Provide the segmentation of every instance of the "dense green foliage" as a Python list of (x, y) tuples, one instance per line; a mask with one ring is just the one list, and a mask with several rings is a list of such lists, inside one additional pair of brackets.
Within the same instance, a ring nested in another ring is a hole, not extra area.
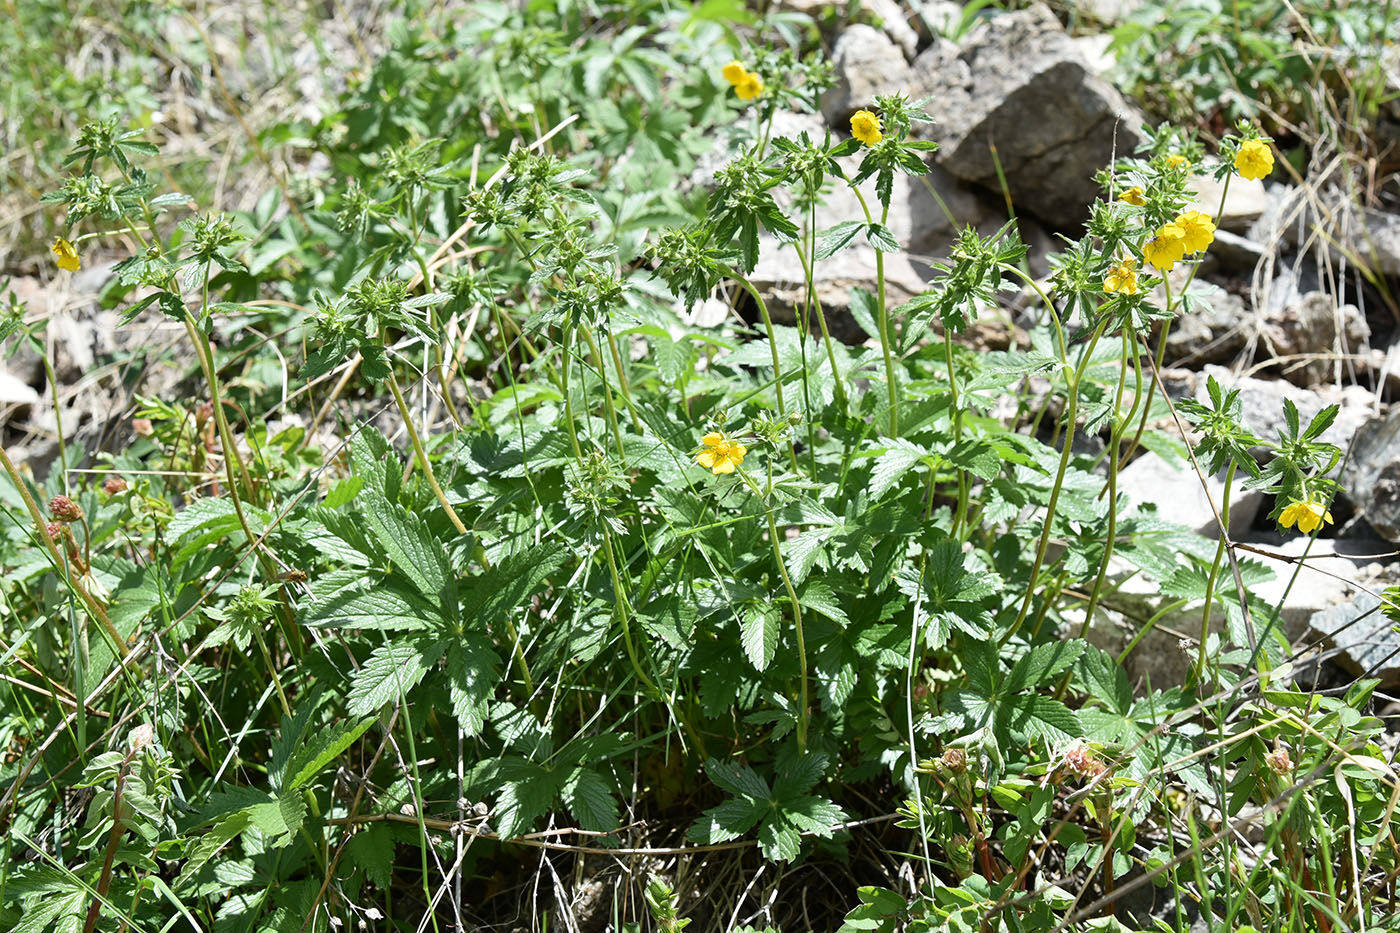
[[(1277, 608), (1249, 595), (1263, 568), (1157, 514), (1119, 502), (1116, 474), (1143, 447), (1273, 494), (1275, 517), (1301, 527), (1331, 500), (1340, 451), (1319, 439), (1335, 407), (1275, 438), (1254, 438), (1229, 392), (1173, 409), (1156, 394), (1160, 325), (1203, 299), (1164, 283), (1143, 250), (1182, 218), (1198, 145), (1170, 131), (1114, 168), (1081, 238), (1061, 244), (1048, 281), (1033, 280), (1014, 224), (988, 236), (966, 229), (926, 293), (892, 308), (882, 285), (850, 296), (863, 345), (838, 344), (813, 296), (781, 327), (749, 279), (762, 249), (781, 249), (807, 271), (852, 245), (898, 251), (888, 218), (894, 176), (925, 174), (931, 146), (915, 132), (939, 102), (880, 99), (880, 140), (775, 134), (776, 110), (810, 110), (830, 77), (804, 18), (779, 13), (741, 45), (736, 11), (711, 4), (476, 4), (471, 17), (412, 17), (396, 23), (385, 51), (319, 122), (275, 125), (263, 142), (323, 156), (326, 170), (270, 192), (250, 213), (201, 213), (197, 198), (156, 184), (150, 134), (116, 117), (84, 125), (46, 200), (81, 256), (108, 247), (122, 258), (102, 299), (127, 318), (163, 317), (186, 333), (186, 396), (147, 399), (117, 450), (66, 449), (47, 474), (0, 478), (0, 619), (8, 675), (0, 691), (4, 840), (0, 924), (19, 931), (415, 929), (543, 921), (498, 887), (544, 867), (520, 854), (542, 845), (575, 855), (736, 853), (749, 877), (765, 866), (840, 864), (872, 824), (915, 858), (913, 886), (865, 867), (817, 921), (793, 905), (787, 929), (1115, 930), (1099, 902), (1126, 884), (1168, 884), (1177, 899), (1164, 929), (1185, 931), (1203, 913), (1227, 930), (1383, 929), (1398, 922), (1382, 879), (1400, 869), (1392, 834), (1399, 783), (1378, 749), (1368, 681), (1334, 697), (1295, 688)], [(1138, 687), (1115, 656), (1089, 642), (1103, 599), (1137, 575), (1196, 617), (1187, 683)], [(661, 869), (638, 867), (608, 914), (620, 929), (730, 929), (704, 890), (682, 897)], [(958, 336), (1011, 292), (1040, 302), (1028, 347), (975, 351)], [(838, 185), (859, 191), (862, 215), (816, 230), (816, 202)], [(10, 345), (37, 341), (42, 325), (13, 304), (0, 330)], [(738, 56), (765, 89), (746, 105), (720, 74)], [(1150, 424), (1180, 416), (1200, 426), (1195, 450)], [(1222, 143), (1221, 179), (1258, 131), (1244, 125)], [(1247, 852), (1231, 828), (1247, 807), (1264, 840)], [(694, 324), (693, 305), (725, 301), (723, 326)], [(689, 182), (719, 141), (724, 165)], [(88, 455), (106, 476), (64, 472)]]

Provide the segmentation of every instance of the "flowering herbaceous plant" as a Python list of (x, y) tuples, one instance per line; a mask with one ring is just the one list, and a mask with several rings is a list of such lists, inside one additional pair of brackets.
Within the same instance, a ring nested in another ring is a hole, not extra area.
[[(1275, 167), (1272, 142), (1244, 123), (1208, 161), (1201, 145), (1168, 128), (1107, 169), (1079, 239), (1064, 238), (1036, 278), (1014, 222), (988, 234), (963, 228), (923, 292), (894, 305), (884, 263), (903, 247), (889, 223), (897, 176), (922, 185), (935, 147), (921, 132), (939, 103), (884, 95), (821, 136), (775, 130), (779, 110), (814, 111), (832, 70), (816, 58), (675, 38), (702, 65), (672, 90), (636, 78), (660, 63), (652, 48), (608, 46), (616, 71), (595, 68), (587, 126), (539, 95), (507, 132), (461, 145), (426, 107), (409, 126), (365, 125), (354, 143), (328, 130), (306, 139), (347, 171), (288, 210), (201, 214), (184, 194), (159, 194), (141, 166), (155, 146), (107, 121), (83, 130), (67, 178), (45, 200), (65, 211), (52, 254), (58, 275), (79, 270), (81, 255), (121, 253), (109, 297), (129, 321), (158, 315), (185, 339), (198, 399), (148, 398), (103, 483), (76, 482), (51, 500), (3, 454), (30, 574), (10, 612), (65, 616), (40, 660), (68, 657), (76, 682), (50, 684), (70, 705), (79, 750), (113, 729), (109, 752), (76, 758), (89, 799), (61, 819), (49, 813), (43, 774), (72, 767), (16, 745), (0, 819), (16, 841), (56, 832), (69, 841), (0, 893), (13, 929), (329, 929), (454, 904), (460, 918), (513, 852), (734, 854), (748, 873), (848, 854), (875, 823), (911, 855), (907, 881), (861, 884), (842, 930), (1107, 930), (1105, 908), (1125, 884), (1172, 883), (1177, 917), (1210, 915), (1226, 929), (1381, 929), (1352, 872), (1334, 873), (1327, 821), (1345, 812), (1371, 868), (1396, 874), (1395, 786), (1388, 767), (1338, 763), (1337, 750), (1369, 756), (1368, 682), (1334, 698), (1293, 687), (1280, 611), (1250, 593), (1261, 568), (1229, 545), (1230, 505), (1243, 488), (1267, 493), (1279, 531), (1313, 536), (1329, 527), (1340, 451), (1322, 438), (1335, 406), (1304, 422), (1289, 403), (1279, 437), (1255, 437), (1235, 392), (1210, 379), (1202, 400), (1169, 401), (1160, 378), (1172, 321), (1201, 307), (1195, 275), (1214, 244), (1221, 205), (1193, 201), (1192, 177), (1262, 179)], [(1125, 498), (1118, 475), (1145, 449), (1224, 480), (1213, 541)], [(668, 104), (726, 129), (730, 155), (693, 201), (624, 188), (687, 154), (684, 127), (632, 118)], [(657, 862), (637, 899), (616, 905), (625, 929), (680, 930), (703, 902)], [(1169, 602), (1110, 653), (1095, 628), (1127, 577), (1139, 577)], [(1132, 684), (1124, 663), (1160, 639), (1170, 610), (1186, 673), (1180, 685)], [(1014, 295), (1034, 307), (1026, 342), (980, 350), (967, 331)], [(781, 319), (751, 275), (769, 252), (801, 269), (805, 286)], [(820, 265), (853, 248), (870, 258), (874, 287), (835, 298), (818, 287)], [(1267, 859), (1245, 860), (1227, 819), (1260, 807)], [(215, 693), (244, 711), (247, 735), (193, 714)], [(503, 75), (552, 67), (522, 44), (495, 63)], [(819, 226), (819, 207), (840, 188), (857, 214)], [(283, 371), (244, 352), (272, 343), (295, 365)], [(721, 325), (701, 327), (688, 312), (707, 303), (723, 310)], [(345, 101), (350, 115), (378, 90), (372, 80)], [(837, 313), (862, 332), (854, 342), (835, 338)], [(462, 872), (469, 895), (431, 866)]]

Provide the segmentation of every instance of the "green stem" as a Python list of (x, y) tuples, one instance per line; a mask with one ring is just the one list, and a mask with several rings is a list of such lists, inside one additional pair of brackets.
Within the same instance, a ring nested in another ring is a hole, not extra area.
[(570, 375), (570, 355), (572, 339), (574, 328), (570, 325), (566, 325), (563, 331), (561, 374), (561, 389), (564, 395), (566, 428), (576, 460), (582, 465), (584, 459), (576, 428), (573, 409), (571, 388), (569, 383)]
[[(816, 239), (814, 231), (809, 237), (811, 254), (810, 258), (799, 248), (798, 255), (803, 268), (808, 303), (815, 312), (831, 368), (835, 395), (843, 418), (849, 415), (849, 405), (834, 351), (834, 342), (829, 332), (820, 298), (815, 289), (814, 276)], [(815, 204), (812, 205), (810, 229), (815, 227)]]
[(625, 649), (632, 667), (639, 680), (652, 695), (660, 697), (661, 691), (642, 668), (630, 632), (630, 609), (623, 588), (609, 529), (604, 527), (603, 541), (610, 572), (615, 598), (615, 610), (622, 632)]
[(1196, 679), (1198, 683), (1204, 683), (1207, 658), (1207, 642), (1212, 611), (1214, 591), (1225, 551), (1229, 541), (1229, 522), (1231, 489), (1237, 465), (1232, 459), (1226, 474), (1220, 517), (1221, 528), (1213, 563), (1208, 577), (1202, 614), (1201, 632), (1197, 660)]
[(448, 500), (439, 483), (414, 423), (409, 408), (391, 368), (388, 375), (388, 382), (396, 404), (404, 421), (406, 429), (420, 466), (436, 497), (445, 510), (451, 522), (459, 534), (465, 534), (467, 529)]
[[(955, 446), (961, 441), (962, 421), (956, 375), (953, 357), (951, 335), (944, 329), (944, 343), (945, 359), (951, 396), (952, 414)], [(969, 494), (969, 486), (967, 472), (959, 467), (957, 471), (958, 491), (958, 504), (953, 525), (953, 534), (959, 542), (965, 540), (966, 523)]]
[(1104, 331), (1107, 321), (1098, 324), (1082, 354), (1079, 364), (1068, 378), (1067, 385), (1068, 405), (1065, 417), (1065, 435), (1056, 477), (1047, 506), (1045, 519), (1032, 569), (1030, 573), (1021, 607), (1013, 624), (998, 642), (1004, 644), (1016, 633), (1024, 622), (1034, 596), (1038, 576), (1046, 555), (1058, 503), (1069, 461), (1071, 457), (1078, 410), (1080, 381), (1088, 367), (1097, 343)]
[(124, 661), (130, 653), (124, 638), (111, 621), (101, 604), (88, 592), (81, 579), (67, 570), (68, 564), (47, 529), (48, 524), (19, 472), (4, 447), (0, 445), (0, 462), (23, 500), (36, 527), (36, 533), (48, 552), (56, 570), (62, 572), (71, 589), (77, 593), (87, 609), (90, 616), (97, 621), (112, 643), (113, 649)]
[[(774, 384), (780, 417), (790, 413), (785, 403), (782, 385), (783, 373), (780, 362), (774, 329), (766, 303), (757, 289), (750, 281), (735, 270), (730, 270), (730, 276), (753, 297), (759, 309), (761, 317), (764, 323), (770, 346), (770, 352), (775, 374)], [(794, 447), (789, 441), (789, 453), (794, 469), (799, 468)]]
[(619, 389), (635, 429), (640, 433), (645, 433), (643, 426), (636, 412), (630, 391), (629, 380), (623, 365), (622, 358), (615, 336), (605, 320), (605, 329), (613, 362), (618, 375), (619, 383)]
[(602, 384), (605, 412), (618, 449), (619, 457), (625, 467), (627, 459), (612, 394), (612, 389), (607, 374), (600, 348), (593, 334), (588, 329), (582, 329), (589, 347)]
[(739, 474), (763, 503), (769, 531), (771, 546), (777, 566), (792, 605), (796, 631), (800, 679), (799, 692), (799, 713), (797, 725), (797, 738), (799, 749), (806, 750), (809, 719), (808, 666), (805, 647), (805, 636), (799, 600), (781, 552), (779, 531), (771, 507), (753, 479), (740, 466)]

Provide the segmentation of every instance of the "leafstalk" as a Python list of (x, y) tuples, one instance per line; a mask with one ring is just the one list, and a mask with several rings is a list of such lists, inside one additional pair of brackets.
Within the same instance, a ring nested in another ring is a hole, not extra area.
[(420, 466), (436, 497), (445, 510), (452, 523), (459, 534), (465, 534), (467, 530), (440, 486), (432, 466), (413, 421), (411, 413), (391, 368), (388, 375), (388, 382), (396, 404), (404, 421), (406, 429)]
[(1068, 403), (1065, 418), (1065, 433), (1061, 455), (1034, 561), (1028, 580), (1023, 601), (1016, 620), (1000, 640), (1003, 645), (1018, 631), (1025, 619), (1034, 596), (1037, 579), (1047, 551), (1059, 498), (1071, 456), (1078, 409), (1080, 383), (1088, 367), (1097, 343), (1104, 331), (1107, 321), (1098, 324), (1082, 354), (1079, 364), (1067, 378)]

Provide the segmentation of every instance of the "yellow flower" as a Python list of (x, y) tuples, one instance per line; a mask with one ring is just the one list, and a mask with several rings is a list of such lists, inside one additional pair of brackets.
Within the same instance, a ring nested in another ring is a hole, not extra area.
[(1213, 241), (1216, 227), (1211, 217), (1199, 211), (1192, 210), (1182, 213), (1172, 222), (1184, 232), (1183, 243), (1186, 253), (1193, 253), (1205, 250)]
[(735, 85), (735, 92), (741, 100), (747, 102), (757, 98), (764, 92), (764, 83), (758, 75), (750, 72), (745, 74), (741, 81)]
[(1248, 180), (1258, 180), (1270, 174), (1274, 164), (1274, 156), (1268, 144), (1261, 140), (1253, 139), (1242, 142), (1234, 161), (1234, 166), (1239, 175)]
[(1136, 260), (1132, 258), (1127, 258), (1113, 265), (1104, 280), (1103, 287), (1105, 292), (1133, 295), (1138, 293), (1137, 275), (1135, 270)]
[(1283, 509), (1279, 516), (1279, 521), (1282, 527), (1287, 528), (1291, 527), (1296, 523), (1299, 530), (1308, 535), (1324, 524), (1329, 524), (1334, 521), (1330, 512), (1321, 503), (1310, 500), (1294, 501)]
[(1143, 188), (1139, 186), (1133, 186), (1120, 193), (1118, 200), (1134, 206), (1142, 206), (1146, 204), (1145, 193)]
[(1176, 262), (1182, 259), (1185, 253), (1184, 240), (1185, 234), (1181, 227), (1174, 223), (1168, 223), (1159, 228), (1155, 236), (1144, 245), (1143, 254), (1146, 261), (1160, 271), (1170, 271)]
[(744, 65), (739, 60), (734, 60), (721, 68), (721, 73), (725, 80), (732, 86), (737, 87), (749, 74)]
[(851, 128), (853, 136), (867, 146), (874, 146), (882, 140), (882, 126), (880, 118), (875, 114), (867, 110), (859, 110), (851, 117)]
[(57, 237), (52, 247), (52, 251), (57, 257), (57, 265), (63, 270), (77, 272), (80, 268), (80, 260), (79, 255), (74, 244), (63, 237)]
[(1167, 157), (1166, 162), (1167, 167), (1171, 169), (1178, 169), (1189, 170), (1192, 163), (1186, 158), (1178, 154), (1172, 154)]
[(702, 437), (703, 448), (696, 454), (696, 462), (702, 466), (711, 469), (714, 474), (732, 474), (744, 458), (748, 449), (741, 443), (730, 439), (720, 432), (710, 432)]

